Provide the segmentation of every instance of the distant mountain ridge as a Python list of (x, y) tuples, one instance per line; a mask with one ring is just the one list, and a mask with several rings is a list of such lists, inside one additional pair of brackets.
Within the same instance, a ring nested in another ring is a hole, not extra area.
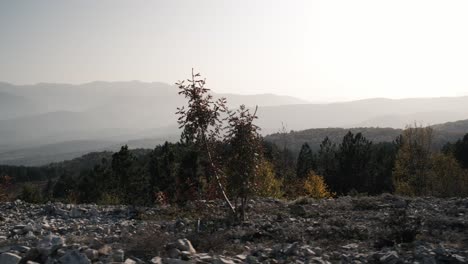
[[(25, 156), (20, 160), (46, 160), (46, 157), (31, 156), (27, 152), (39, 154), (36, 150), (50, 146), (66, 146), (54, 153), (47, 150), (43, 156), (60, 157), (60, 153), (70, 153), (70, 146), (82, 142), (108, 142), (107, 149), (124, 142), (135, 147), (155, 147), (148, 145), (170, 140), (177, 140), (180, 133), (176, 121), (176, 108), (185, 104), (185, 100), (179, 94), (176, 86), (158, 82), (147, 83), (138, 81), (120, 82), (108, 82), (98, 81), (79, 85), (44, 83), (33, 85), (14, 85), (0, 82), (0, 149), (0, 162), (17, 162), (18, 152)], [(293, 97), (269, 94), (253, 95), (219, 94), (213, 92), (215, 97), (228, 97), (228, 106), (232, 109), (244, 104), (250, 107), (259, 106), (257, 123), (260, 127), (263, 135), (273, 134), (281, 130), (283, 125), (288, 132), (316, 128), (390, 127), (402, 129), (407, 124), (416, 122), (426, 125), (442, 123), (468, 119), (468, 96), (462, 97), (391, 99), (379, 98), (337, 103), (315, 104)], [(71, 145), (66, 142), (76, 142)]]

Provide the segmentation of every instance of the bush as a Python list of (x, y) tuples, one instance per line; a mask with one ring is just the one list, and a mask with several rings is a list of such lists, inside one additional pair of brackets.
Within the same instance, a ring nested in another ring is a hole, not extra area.
[(334, 194), (330, 192), (328, 187), (325, 182), (323, 177), (319, 175), (317, 175), (314, 171), (310, 171), (308, 174), (303, 186), (305, 194), (306, 195), (308, 196), (316, 199), (331, 198), (335, 195)]
[(107, 193), (103, 193), (97, 203), (103, 205), (117, 205), (121, 203), (121, 200), (119, 196), (115, 194)]
[(41, 191), (38, 187), (31, 184), (25, 184), (22, 188), (22, 189), (20, 196), (18, 197), (24, 201), (31, 203), (41, 203), (43, 199), (42, 198)]
[(255, 180), (255, 194), (259, 196), (264, 197), (280, 198), (283, 196), (282, 187), (282, 181), (276, 178), (274, 168), (272, 164), (266, 160), (262, 160), (259, 165), (257, 169), (257, 174)]

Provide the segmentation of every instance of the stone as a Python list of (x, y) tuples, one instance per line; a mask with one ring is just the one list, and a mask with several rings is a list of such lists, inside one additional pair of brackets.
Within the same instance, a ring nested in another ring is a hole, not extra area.
[(66, 264), (89, 264), (91, 263), (89, 259), (83, 254), (76, 250), (71, 250), (73, 251), (68, 251), (66, 254), (59, 258), (59, 263)]
[(11, 253), (3, 253), (1, 254), (0, 255), (0, 263), (3, 264), (17, 264), (21, 261), (21, 257), (15, 254)]
[(172, 258), (179, 258), (181, 253), (182, 252), (178, 249), (173, 247), (171, 248), (169, 248), (167, 252), (169, 257)]
[(247, 255), (243, 254), (239, 254), (234, 257), (242, 261), (245, 261), (247, 257)]
[(193, 247), (190, 241), (189, 240), (184, 238), (185, 239), (178, 239), (176, 243), (175, 242), (175, 247), (180, 250), (183, 251), (188, 251), (193, 254), (196, 254), (196, 250)]
[(125, 264), (137, 264), (137, 262), (131, 259), (127, 258), (124, 263)]
[(160, 257), (155, 257), (151, 259), (150, 262), (152, 264), (162, 264), (163, 262), (162, 263), (162, 258)]
[(232, 260), (222, 257), (217, 257), (219, 258), (214, 259), (212, 263), (215, 264), (234, 264), (236, 263)]
[(112, 257), (113, 260), (117, 262), (123, 262), (124, 260), (124, 251), (121, 249), (120, 249), (113, 252)]
[(163, 263), (168, 264), (190, 264), (190, 262), (188, 261), (178, 259), (168, 258), (169, 259), (165, 259)]
[(284, 253), (287, 255), (295, 255), (298, 247), (298, 242), (294, 242), (294, 243), (289, 245), (285, 248)]
[(99, 259), (99, 252), (97, 250), (89, 248), (90, 249), (86, 249), (84, 252), (88, 259), (93, 260), (91, 261)]
[(31, 250), (31, 248), (26, 246), (18, 245), (14, 245), (16, 246), (12, 246), (10, 250), (17, 251), (21, 253), (25, 253)]
[(63, 237), (52, 235), (48, 235), (38, 242), (37, 248), (41, 254), (46, 256), (50, 255), (65, 245), (65, 241)]
[(397, 252), (395, 251), (390, 251), (388, 252), (380, 258), (380, 262), (382, 263), (389, 264), (395, 264), (399, 261), (399, 257)]
[(320, 257), (314, 257), (310, 259), (309, 263), (320, 264), (328, 264), (329, 262), (324, 260)]
[(99, 248), (98, 252), (100, 255), (104, 255), (106, 256), (111, 255), (112, 251), (112, 247), (108, 245), (103, 245), (103, 246)]
[(70, 212), (70, 217), (74, 218), (78, 218), (82, 217), (82, 213), (81, 210), (76, 207), (73, 207)]

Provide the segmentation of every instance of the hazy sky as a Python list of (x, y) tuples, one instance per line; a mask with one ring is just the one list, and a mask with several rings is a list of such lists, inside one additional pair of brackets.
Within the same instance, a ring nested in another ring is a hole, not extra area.
[(408, 97), (468, 95), (468, 1), (439, 0), (365, 1), (348, 0), (300, 1), (253, 1), (189, 0), (185, 1), (87, 0), (74, 1), (0, 0), (0, 80), (20, 84), (43, 82), (81, 83), (98, 80), (111, 81), (132, 80), (174, 82), (188, 76), (193, 66), (207, 78), (208, 86), (216, 91), (247, 94), (260, 93), (272, 93), (295, 96), (315, 101), (381, 97), (401, 98)]

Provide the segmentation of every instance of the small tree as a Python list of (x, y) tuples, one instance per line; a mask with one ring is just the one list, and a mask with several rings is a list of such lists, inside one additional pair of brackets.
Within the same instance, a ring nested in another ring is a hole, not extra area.
[(283, 182), (282, 180), (277, 178), (275, 174), (274, 166), (270, 162), (263, 158), (260, 162), (257, 168), (256, 176), (254, 186), (255, 190), (255, 194), (262, 197), (268, 197), (279, 198), (283, 196), (282, 188)]
[(322, 176), (318, 175), (313, 171), (311, 169), (307, 175), (307, 176), (304, 182), (304, 189), (305, 195), (313, 198), (316, 199), (330, 198), (334, 196), (334, 194), (330, 192), (328, 187), (325, 182)]
[(226, 141), (230, 147), (230, 153), (229, 166), (230, 176), (228, 179), (229, 189), (234, 196), (236, 201), (236, 206), (238, 215), (241, 219), (245, 219), (245, 210), (247, 201), (249, 197), (254, 191), (255, 180), (259, 163), (261, 159), (261, 145), (260, 136), (258, 132), (259, 128), (252, 122), (257, 118), (256, 114), (257, 108), (252, 115), (244, 105), (241, 105), (239, 109), (235, 112), (230, 114), (228, 120), (228, 128)]
[(460, 165), (452, 155), (436, 154), (432, 158), (432, 168), (429, 179), (429, 184), (430, 194), (435, 196), (442, 197), (455, 197), (453, 196), (463, 197), (468, 195), (468, 176), (466, 172), (462, 169)]
[(393, 173), (393, 180), (396, 192), (401, 194), (418, 196), (427, 194), (429, 186), (429, 173), (431, 170), (432, 145), (433, 133), (432, 128), (428, 127), (420, 127), (416, 126), (409, 126), (404, 130), (401, 138), (400, 147), (396, 157), (395, 166)]
[(179, 86), (179, 94), (184, 96), (188, 101), (187, 108), (183, 107), (177, 109), (179, 128), (183, 129), (181, 140), (187, 144), (194, 145), (201, 152), (206, 154), (208, 159), (208, 164), (211, 168), (211, 171), (214, 175), (219, 189), (226, 203), (229, 207), (231, 211), (235, 214), (235, 209), (225, 192), (221, 179), (222, 172), (216, 164), (213, 153), (213, 149), (217, 140), (219, 140), (222, 127), (222, 121), (221, 114), (227, 111), (226, 106), (226, 100), (223, 98), (215, 101), (210, 93), (210, 89), (205, 87), (206, 82), (205, 79), (201, 79), (199, 73), (195, 74), (192, 68), (192, 78), (185, 81), (180, 81), (175, 84)]

